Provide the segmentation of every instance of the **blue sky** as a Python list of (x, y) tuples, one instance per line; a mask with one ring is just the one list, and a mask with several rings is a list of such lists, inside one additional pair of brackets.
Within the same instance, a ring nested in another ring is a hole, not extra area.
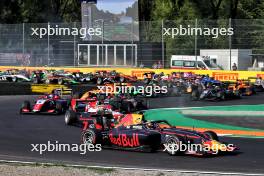
[(97, 5), (97, 7), (98, 9), (106, 11), (107, 10), (112, 13), (119, 14), (123, 11), (125, 11), (125, 9), (133, 4), (136, 0), (98, 0)]

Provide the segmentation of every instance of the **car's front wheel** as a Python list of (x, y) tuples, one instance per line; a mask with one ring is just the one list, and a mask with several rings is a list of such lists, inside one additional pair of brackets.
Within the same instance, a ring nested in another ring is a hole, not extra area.
[(57, 102), (56, 105), (55, 110), (56, 108), (56, 113), (59, 114), (64, 112), (64, 110), (62, 104), (59, 102)]
[(220, 141), (219, 140), (218, 136), (215, 132), (211, 131), (206, 131), (204, 132), (206, 136), (207, 136), (212, 140)]
[(30, 111), (31, 110), (31, 106), (29, 101), (24, 101), (22, 105), (20, 110), (20, 114), (24, 112), (21, 110), (26, 109)]
[(75, 112), (71, 110), (67, 110), (65, 114), (65, 124), (67, 125), (71, 125), (75, 122), (77, 117), (76, 116)]

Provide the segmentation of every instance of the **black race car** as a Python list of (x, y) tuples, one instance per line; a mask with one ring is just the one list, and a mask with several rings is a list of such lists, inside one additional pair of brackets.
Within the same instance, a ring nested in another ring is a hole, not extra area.
[[(81, 139), (82, 143), (87, 144), (100, 144), (104, 147), (115, 149), (121, 149), (137, 151), (144, 151), (153, 152), (159, 150), (167, 151), (166, 152), (171, 155), (176, 155), (181, 153), (188, 154), (201, 155), (212, 154), (216, 154), (223, 151), (229, 152), (233, 151), (237, 149), (237, 147), (219, 142), (218, 138), (216, 133), (209, 131), (203, 133), (174, 127), (170, 126), (166, 121), (161, 121), (143, 122), (139, 124), (130, 125), (126, 126), (122, 126), (114, 127), (113, 120), (111, 117), (97, 115), (99, 116), (93, 118), (92, 119), (90, 115), (87, 119), (87, 129), (83, 131), (81, 135)], [(183, 149), (179, 148), (183, 145), (189, 145), (191, 144), (198, 144), (201, 146), (196, 150)]]

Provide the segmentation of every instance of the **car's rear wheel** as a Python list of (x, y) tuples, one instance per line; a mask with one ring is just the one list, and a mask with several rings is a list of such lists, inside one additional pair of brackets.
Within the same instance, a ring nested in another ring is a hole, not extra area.
[(45, 82), (46, 84), (50, 84), (50, 80), (48, 79), (46, 79)]
[(202, 92), (199, 98), (200, 100), (204, 100), (206, 97), (206, 93), (204, 92)]
[(193, 90), (191, 93), (191, 100), (193, 101), (197, 101), (199, 97), (198, 96), (198, 91), (197, 90)]
[(120, 77), (119, 80), (122, 84), (123, 83), (125, 82), (125, 78), (124, 77)]
[(64, 83), (64, 80), (60, 78), (59, 80), (58, 78), (58, 84), (61, 85)]
[(28, 101), (24, 101), (22, 105), (22, 108), (29, 109), (30, 109), (30, 102)]
[(81, 143), (86, 144), (96, 144), (97, 137), (95, 132), (92, 130), (88, 129), (84, 131), (83, 131), (81, 135)]
[(98, 79), (97, 77), (97, 84), (99, 85), (103, 84), (103, 79), (99, 77)]
[(204, 132), (205, 134), (206, 135), (212, 140), (220, 141), (219, 140), (218, 136), (215, 132), (211, 131), (206, 131)]
[(221, 100), (225, 100), (226, 98), (224, 93), (222, 93), (221, 96)]
[(64, 109), (63, 111), (63, 107), (61, 103), (57, 102), (56, 105), (55, 109), (56, 107), (56, 111), (58, 114), (63, 113)]
[(132, 103), (128, 102), (127, 105), (127, 112), (129, 113), (133, 112), (134, 107)]
[(33, 83), (35, 84), (39, 84), (39, 82), (40, 82), (38, 78), (34, 77), (36, 78), (33, 78)]
[(149, 84), (150, 80), (148, 78), (144, 78), (143, 83), (145, 84)]
[(67, 110), (65, 114), (65, 124), (67, 125), (71, 125), (77, 120), (76, 113), (75, 112), (71, 110)]

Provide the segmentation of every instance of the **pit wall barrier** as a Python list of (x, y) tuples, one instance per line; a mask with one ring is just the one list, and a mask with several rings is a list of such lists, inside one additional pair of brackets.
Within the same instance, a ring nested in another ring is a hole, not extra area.
[(211, 77), (213, 77), (217, 80), (224, 81), (235, 81), (238, 79), (247, 79), (250, 77), (262, 77), (264, 80), (264, 72), (258, 71), (233, 71), (213, 70), (186, 70), (180, 69), (182, 70), (176, 69), (148, 69), (128, 68), (83, 68), (63, 67), (20, 67), (4, 66), (0, 66), (0, 70), (2, 71), (10, 69), (24, 69), (33, 71), (34, 70), (63, 70), (73, 72), (85, 72), (83, 73), (93, 72), (101, 70), (107, 70), (105, 71), (115, 70), (124, 74), (132, 76), (136, 76), (139, 79), (143, 79), (143, 74), (147, 72), (151, 72), (160, 73), (162, 72), (166, 74), (169, 74), (173, 72), (191, 72), (195, 74), (208, 75)]

